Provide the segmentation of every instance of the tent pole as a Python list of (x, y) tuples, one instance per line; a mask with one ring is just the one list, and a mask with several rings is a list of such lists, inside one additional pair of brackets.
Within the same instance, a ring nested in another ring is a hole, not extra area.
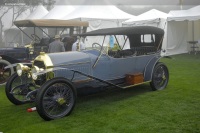
[(183, 7), (183, 0), (179, 0), (180, 8), (181, 11)]
[(32, 37), (31, 37), (19, 27), (18, 27), (22, 32), (32, 40), (33, 40)]
[(51, 38), (50, 35), (49, 35), (40, 27), (38, 27), (42, 32), (50, 38)]
[(23, 33), (24, 32), (20, 31), (21, 35), (22, 42), (21, 40), (22, 45), (24, 45), (24, 41), (23, 38), (24, 40)]
[(192, 21), (192, 32), (193, 42), (194, 40), (194, 21)]

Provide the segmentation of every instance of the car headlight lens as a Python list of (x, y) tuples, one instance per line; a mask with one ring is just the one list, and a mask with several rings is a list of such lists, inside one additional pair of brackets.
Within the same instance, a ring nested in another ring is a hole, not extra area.
[(38, 77), (37, 72), (39, 72), (39, 68), (37, 66), (33, 66), (31, 70), (33, 80), (37, 80)]
[(23, 72), (22, 68), (23, 66), (23, 64), (19, 63), (18, 65), (17, 63), (16, 69), (18, 76), (21, 76)]
[(16, 67), (16, 69), (18, 76), (20, 76), (25, 72), (29, 72), (30, 68), (27, 66), (20, 63), (18, 63)]
[(33, 80), (37, 80), (38, 77), (35, 72), (34, 74), (33, 72), (32, 76)]

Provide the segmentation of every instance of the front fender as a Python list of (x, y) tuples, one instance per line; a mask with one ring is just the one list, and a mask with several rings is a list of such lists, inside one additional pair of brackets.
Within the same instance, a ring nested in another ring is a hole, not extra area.
[(154, 68), (156, 64), (162, 57), (160, 56), (156, 56), (154, 57), (149, 61), (145, 67), (144, 74), (144, 81), (151, 81)]

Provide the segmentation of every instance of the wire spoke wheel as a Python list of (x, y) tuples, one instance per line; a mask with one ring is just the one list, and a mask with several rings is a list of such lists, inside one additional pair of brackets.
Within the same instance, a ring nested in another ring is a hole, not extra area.
[(75, 104), (76, 96), (75, 90), (71, 84), (70, 82), (63, 78), (56, 78), (49, 81), (42, 86), (37, 96), (36, 105), (37, 110), (39, 114), (42, 118), (46, 120), (50, 120), (60, 118), (70, 114)]
[(7, 66), (7, 64), (4, 64), (6, 63), (1, 61), (0, 64), (0, 84), (5, 84), (3, 83), (7, 82), (8, 79), (11, 75), (11, 69), (5, 69), (3, 68)]
[(26, 95), (31, 91), (35, 89), (35, 87), (31, 85), (31, 81), (25, 74), (19, 77), (15, 72), (8, 80), (7, 84), (6, 85), (6, 95), (9, 100), (14, 104), (18, 105), (22, 104), (27, 103), (27, 100)]
[(152, 82), (150, 84), (153, 90), (160, 90), (164, 89), (167, 85), (168, 84), (169, 76), (168, 70), (165, 64), (163, 63), (159, 63), (155, 66), (152, 77)]

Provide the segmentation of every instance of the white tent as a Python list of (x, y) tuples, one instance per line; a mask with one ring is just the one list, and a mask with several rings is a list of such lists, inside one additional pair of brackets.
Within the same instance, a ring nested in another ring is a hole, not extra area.
[[(6, 19), (6, 21), (4, 22), (7, 26), (7, 24), (10, 25), (9, 28), (6, 28), (4, 31), (4, 35), (5, 47), (12, 47), (17, 45), (21, 43), (22, 42), (21, 31), (15, 26), (11, 26), (10, 24), (12, 23), (11, 17), (10, 17), (13, 12), (11, 9), (10, 11), (12, 11), (11, 15), (9, 12), (9, 17), (4, 19)], [(27, 16), (31, 15), (30, 14), (30, 12), (31, 11), (27, 10), (26, 11), (19, 15), (16, 20), (19, 20), (27, 18)]]
[[(48, 14), (43, 17), (42, 19), (61, 19), (68, 14), (75, 10), (78, 6), (79, 5), (70, 5), (70, 2), (67, 0), (59, 0), (61, 1), (57, 1), (55, 4), (54, 8), (50, 10)], [(48, 28), (48, 30), (47, 31), (49, 36), (55, 36), (55, 34), (59, 34), (55, 32), (57, 32), (60, 31), (54, 28)]]
[(107, 2), (103, 0), (101, 1), (102, 5), (97, 5), (96, 2), (98, 1), (90, 0), (86, 0), (84, 4), (81, 6), (80, 6), (75, 10), (64, 17), (62, 19), (68, 20), (69, 19), (77, 19), (83, 21), (89, 21), (90, 25), (89, 31), (92, 30), (103, 28), (112, 27), (116, 27), (121, 26), (120, 23), (121, 22), (134, 16), (121, 10), (115, 6), (113, 5), (106, 5), (108, 4)]
[(71, 12), (75, 10), (76, 6), (64, 5), (55, 5), (55, 7), (51, 10), (49, 12), (46, 16), (43, 17), (43, 19), (58, 19), (62, 18)]
[(167, 19), (167, 36), (164, 41), (167, 43), (167, 55), (179, 54), (184, 53), (186, 53), (191, 50), (190, 49), (191, 46), (189, 46), (188, 41), (196, 41), (200, 39), (200, 6), (197, 6), (187, 10), (177, 10), (171, 11), (169, 12), (169, 16)]
[(42, 5), (41, 5), (37, 6), (37, 8), (25, 19), (39, 19), (43, 17), (49, 13), (47, 9)]
[[(94, 2), (96, 1), (88, 0), (87, 0), (85, 4), (81, 6), (80, 6), (75, 10), (64, 17), (62, 19), (68, 20), (71, 19), (76, 19), (82, 21), (88, 21), (89, 23), (89, 27), (86, 31), (90, 31), (98, 29), (114, 27), (119, 27), (121, 26), (121, 22), (130, 18), (134, 16), (119, 9), (115, 6), (111, 5), (95, 5)], [(89, 44), (93, 41), (89, 39), (87, 40)], [(99, 39), (96, 41), (98, 42), (101, 40)], [(90, 4), (87, 4), (88, 3)]]
[[(122, 21), (123, 26), (145, 26), (143, 25), (148, 26), (153, 26), (161, 28), (165, 30), (166, 30), (166, 21), (168, 14), (155, 9), (152, 9), (148, 11), (132, 18), (123, 22)], [(166, 44), (167, 46), (166, 42), (163, 42), (162, 50), (166, 49)], [(161, 55), (165, 55), (165, 52), (162, 51)], [(164, 38), (165, 40), (165, 37)]]
[[(42, 5), (39, 5), (26, 19), (38, 19), (42, 18), (49, 13), (47, 9)], [(30, 27), (27, 28), (26, 29), (25, 27), (24, 32), (30, 36), (30, 35), (34, 33), (34, 28)], [(23, 34), (22, 33), (23, 40), (22, 44), (25, 44), (30, 43), (31, 39), (25, 35)], [(44, 36), (43, 35), (43, 33), (40, 29), (36, 28), (35, 29), (35, 34), (39, 36), (40, 37)]]
[(11, 28), (5, 30), (4, 32), (4, 36), (5, 46), (7, 47), (11, 47), (16, 46), (20, 44), (21, 44), (22, 40), (22, 36), (21, 32), (16, 26), (12, 26)]
[(72, 6), (72, 4), (71, 6), (69, 0), (59, 0), (61, 1), (57, 1), (53, 9), (50, 10), (48, 14), (43, 17), (43, 19), (60, 19), (62, 18), (71, 12), (75, 10), (78, 6), (76, 5)]
[(158, 27), (163, 28), (164, 28), (164, 27), (168, 14), (155, 9), (152, 9), (148, 11), (132, 18), (123, 22), (123, 25), (127, 26), (138, 25), (149, 25)]
[[(16, 26), (12, 26), (12, 27), (4, 31), (5, 36), (5, 40), (6, 46), (13, 46), (13, 44), (23, 45), (30, 42), (31, 41), (30, 38), (23, 34)], [(39, 19), (45, 16), (48, 12), (46, 8), (44, 6), (40, 5), (38, 6), (37, 6), (35, 10), (24, 19)], [(25, 32), (30, 35), (31, 34), (33, 34), (34, 29), (32, 28), (28, 28), (24, 29)], [(36, 32), (37, 34), (42, 36), (42, 32), (37, 29), (36, 28)]]

